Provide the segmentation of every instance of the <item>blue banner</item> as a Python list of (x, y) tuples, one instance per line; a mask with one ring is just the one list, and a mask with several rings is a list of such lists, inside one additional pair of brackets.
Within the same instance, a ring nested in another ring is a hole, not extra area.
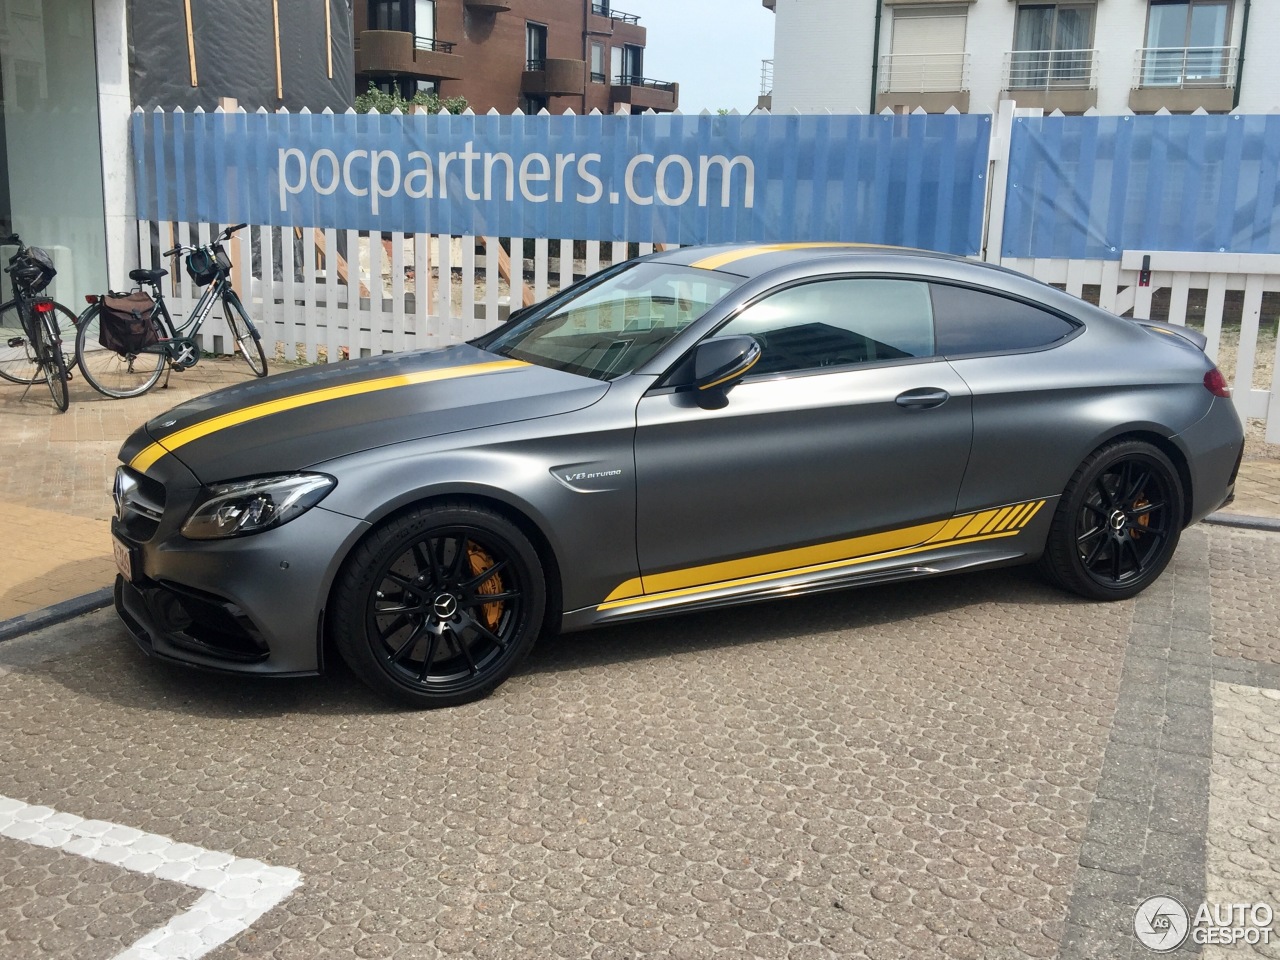
[(1001, 254), (1007, 257), (1119, 260), (1124, 250), (1259, 253), (1280, 253), (1280, 207), (1277, 203), (1277, 170), (1280, 163), (1280, 115), (1099, 116), (1018, 118), (1014, 125), (1009, 168), (1009, 185)]
[(686, 244), (731, 241), (839, 240), (897, 244), (964, 254), (978, 253), (981, 237), (991, 119), (988, 115), (852, 116), (473, 116), (196, 113), (136, 113), (133, 122), (138, 217), (154, 221), (194, 221), (405, 232), (636, 241)]

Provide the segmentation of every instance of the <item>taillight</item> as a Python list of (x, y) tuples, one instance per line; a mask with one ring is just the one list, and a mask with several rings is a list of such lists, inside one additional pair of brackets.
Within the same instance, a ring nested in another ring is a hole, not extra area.
[(38, 313), (50, 313), (53, 309), (53, 302), (48, 300), (43, 300), (41, 301), (35, 301), (33, 304), (34, 310)]
[(84, 298), (87, 304), (93, 305), (98, 303), (100, 298), (98, 295), (92, 294), (87, 294)]
[(1208, 391), (1215, 396), (1223, 398), (1231, 398), (1231, 390), (1221, 372), (1215, 367), (1204, 374), (1203, 385)]

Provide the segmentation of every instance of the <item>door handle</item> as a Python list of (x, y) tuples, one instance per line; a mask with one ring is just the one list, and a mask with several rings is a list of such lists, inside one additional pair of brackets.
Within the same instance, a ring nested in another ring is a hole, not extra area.
[(918, 388), (899, 394), (894, 401), (902, 408), (910, 410), (921, 410), (935, 408), (946, 402), (950, 396), (947, 391), (937, 388)]

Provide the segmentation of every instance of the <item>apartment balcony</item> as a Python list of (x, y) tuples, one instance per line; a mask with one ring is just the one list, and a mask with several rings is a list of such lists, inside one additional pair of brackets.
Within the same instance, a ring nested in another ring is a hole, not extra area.
[(1187, 48), (1143, 48), (1136, 51), (1134, 76), (1129, 102), (1130, 108), (1136, 112), (1151, 113), (1163, 107), (1172, 112), (1191, 112), (1200, 107), (1209, 112), (1227, 112), (1231, 110), (1235, 94), (1238, 47), (1191, 47)]
[(881, 57), (876, 104), (877, 111), (888, 108), (896, 112), (910, 112), (920, 108), (929, 113), (941, 113), (952, 107), (962, 112), (968, 112), (970, 96), (970, 57), (967, 52), (887, 55)]
[(463, 75), (463, 57), (453, 54), (454, 43), (415, 36), (411, 33), (399, 31), (368, 30), (360, 32), (355, 41), (355, 73), (370, 76), (389, 76), (436, 80), (460, 79)]
[(640, 16), (620, 10), (605, 2), (593, 2), (590, 7), (590, 14), (587, 18), (587, 30), (591, 35), (611, 37), (614, 42), (642, 46), (647, 43), (647, 30), (639, 24)]
[(508, 12), (511, 8), (511, 3), (504, 0), (464, 0), (466, 8), (471, 11), (487, 15)]
[(639, 77), (623, 75), (615, 78), (611, 86), (611, 101), (614, 107), (627, 103), (635, 113), (651, 109), (657, 112), (672, 112), (678, 108), (678, 98), (679, 84)]
[(520, 88), (522, 94), (534, 96), (582, 96), (585, 91), (586, 62), (582, 60), (549, 58), (527, 61)]
[(1002, 99), (1013, 99), (1021, 106), (1042, 108), (1047, 112), (1057, 109), (1067, 114), (1079, 114), (1097, 106), (1097, 51), (1089, 49), (1072, 50), (1007, 51), (1004, 61)]

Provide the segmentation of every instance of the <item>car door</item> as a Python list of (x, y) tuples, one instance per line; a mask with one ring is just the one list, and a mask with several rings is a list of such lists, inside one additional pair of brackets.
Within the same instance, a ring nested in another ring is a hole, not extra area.
[(797, 567), (797, 554), (773, 556), (782, 552), (887, 531), (869, 547), (883, 550), (915, 534), (902, 528), (952, 516), (969, 453), (972, 428), (969, 388), (947, 363), (935, 359), (932, 310), (927, 284), (910, 280), (844, 277), (794, 284), (761, 297), (712, 335), (752, 334), (762, 346), (762, 357), (745, 381), (733, 387), (720, 409), (705, 409), (689, 391), (655, 388), (638, 403), (636, 443), (638, 558), (646, 593), (723, 581), (734, 566), (706, 572), (690, 569), (725, 561), (750, 559), (742, 570), (767, 574)]

